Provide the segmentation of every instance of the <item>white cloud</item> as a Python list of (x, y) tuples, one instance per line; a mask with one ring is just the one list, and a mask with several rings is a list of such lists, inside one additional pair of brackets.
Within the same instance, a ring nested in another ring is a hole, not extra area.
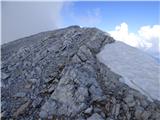
[(40, 32), (50, 30), (52, 30), (60, 26), (61, 24), (61, 11), (64, 5), (64, 2), (41, 2), (37, 2), (29, 1), (31, 2), (23, 1), (17, 1), (11, 2), (13, 1), (4, 2), (3, 0), (2, 5), (2, 44), (5, 43), (12, 41), (16, 39), (31, 35)]
[(160, 25), (154, 25), (153, 27), (149, 26), (145, 26), (141, 27), (139, 31), (138, 32), (140, 36), (147, 40), (151, 40), (153, 38), (160, 38), (160, 33), (159, 35), (160, 31)]
[(126, 23), (122, 23), (120, 26), (116, 26), (114, 31), (111, 31), (109, 32), (111, 35), (112, 36), (117, 40), (122, 41), (134, 47), (140, 46), (139, 45), (138, 43), (139, 39), (138, 41), (139, 38), (133, 33), (128, 33), (128, 25)]
[(144, 26), (140, 27), (140, 28), (137, 33), (133, 33), (129, 32), (129, 28), (127, 24), (127, 23), (123, 22), (125, 23), (121, 23), (120, 25), (116, 26), (114, 31), (109, 31), (109, 32), (116, 40), (124, 42), (129, 45), (135, 47), (142, 49), (144, 51), (149, 52), (147, 53), (151, 54), (156, 57), (159, 57), (160, 60), (160, 30), (160, 25), (148, 26)]

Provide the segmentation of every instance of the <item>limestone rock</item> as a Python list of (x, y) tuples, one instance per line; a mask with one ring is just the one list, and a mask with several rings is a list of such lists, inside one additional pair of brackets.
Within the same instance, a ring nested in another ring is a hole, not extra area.
[(92, 114), (91, 113), (93, 109), (92, 105), (91, 107), (87, 108), (84, 112), (84, 113), (88, 114)]
[(141, 116), (142, 119), (145, 120), (146, 120), (150, 117), (151, 113), (148, 111), (144, 111)]
[(104, 120), (99, 114), (95, 113), (90, 117), (86, 119), (88, 120)]
[(5, 44), (1, 46), (2, 62), (1, 70), (2, 74), (1, 79), (2, 83), (1, 96), (2, 103), (1, 107), (2, 115), (2, 119), (34, 120), (41, 119), (83, 120), (102, 120), (106, 119), (109, 120), (142, 119), (159, 119), (160, 107), (159, 102), (149, 101), (142, 94), (123, 83), (122, 84), (123, 77), (113, 72), (108, 66), (103, 64), (97, 59), (97, 54), (103, 49), (103, 45), (112, 44), (115, 40), (104, 32), (96, 28), (82, 28), (78, 26), (71, 26), (66, 28), (50, 31), (40, 33)]
[(136, 107), (135, 115), (136, 119), (141, 119), (141, 114), (143, 113), (144, 109), (141, 107)]
[(1, 74), (1, 79), (3, 79), (3, 80), (8, 78), (9, 76), (9, 75), (3, 72)]
[(14, 97), (18, 97), (16, 98), (21, 97), (25, 97), (26, 95), (26, 93), (24, 92), (19, 92), (15, 94)]
[(12, 115), (15, 117), (17, 117), (25, 112), (25, 110), (29, 107), (30, 103), (30, 101), (27, 102), (19, 107), (15, 113)]
[(129, 96), (128, 94), (124, 100), (130, 108), (131, 107), (132, 107), (136, 104), (132, 94), (129, 94)]

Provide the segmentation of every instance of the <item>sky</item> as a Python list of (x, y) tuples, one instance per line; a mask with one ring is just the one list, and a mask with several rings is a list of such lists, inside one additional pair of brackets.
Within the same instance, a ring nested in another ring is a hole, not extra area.
[(44, 31), (56, 29), (60, 26), (60, 12), (62, 8), (63, 4), (62, 3), (54, 2), (12, 2), (8, 1), (10, 2), (2, 2), (2, 43), (5, 43), (11, 41), (27, 36)]
[[(132, 2), (127, 2), (129, 1), (121, 2), (108, 2), (102, 1), (100, 2), (96, 1), (94, 2), (75, 2), (71, 3), (69, 8), (65, 9), (64, 7), (63, 12), (63, 16), (66, 20), (67, 19), (64, 23), (66, 25), (76, 23), (74, 24), (79, 24), (83, 26), (96, 26), (104, 30), (113, 30), (115, 26), (123, 22), (125, 22), (132, 26), (131, 27), (131, 31), (135, 32), (136, 31), (137, 31), (139, 27), (146, 25), (151, 25), (158, 24), (158, 15), (159, 9), (158, 4), (160, 4), (160, 3), (156, 2), (143, 2), (145, 1), (139, 2), (134, 1)], [(87, 18), (87, 22), (86, 20)]]
[(72, 2), (74, 1), (66, 2), (50, 2), (52, 1), (44, 2), (46, 1), (38, 2), (28, 2), (23, 1), (19, 2), (2, 2), (2, 44), (11, 41), (27, 36), (44, 31), (52, 30), (55, 29), (65, 27), (72, 25), (78, 25), (84, 27), (96, 27), (100, 29), (109, 33), (113, 37), (117, 40), (122, 41), (134, 47), (136, 47), (144, 51), (145, 51), (151, 55), (160, 59), (160, 16), (159, 17), (160, 11), (160, 2), (151, 1), (145, 2), (147, 1), (131, 1), (133, 2), (127, 1), (122, 2), (116, 1), (113, 2), (109, 1), (86, 1)]

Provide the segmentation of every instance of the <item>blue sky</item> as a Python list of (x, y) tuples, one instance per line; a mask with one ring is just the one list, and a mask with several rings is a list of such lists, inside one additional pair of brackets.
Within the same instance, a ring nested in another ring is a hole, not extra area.
[[(157, 2), (150, 1), (146, 2), (142, 1), (140, 2), (136, 1), (128, 2), (130, 1), (120, 2), (112, 2), (98, 1), (92, 2), (83, 1), (79, 2), (72, 2), (72, 3), (69, 8), (70, 9), (64, 7), (64, 8), (61, 13), (64, 20), (64, 22), (63, 20), (65, 26), (72, 25), (73, 23), (82, 25), (83, 26), (89, 26), (87, 25), (93, 26), (89, 24), (88, 21), (84, 22), (79, 22), (84, 20), (79, 20), (79, 21), (76, 19), (84, 19), (86, 16), (86, 19), (89, 13), (91, 18), (95, 16), (94, 20), (95, 19), (96, 19), (93, 25), (105, 30), (113, 30), (116, 25), (121, 23), (123, 22), (127, 22), (130, 26), (130, 30), (133, 32), (137, 31), (139, 28), (140, 27), (146, 25), (150, 25), (159, 24), (159, 16), (158, 16), (160, 12), (160, 2), (157, 1)], [(99, 12), (97, 13), (99, 18), (96, 18), (95, 12)]]

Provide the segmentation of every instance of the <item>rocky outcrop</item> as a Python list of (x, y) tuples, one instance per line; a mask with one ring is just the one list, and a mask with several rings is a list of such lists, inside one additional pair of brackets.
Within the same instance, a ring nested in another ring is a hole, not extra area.
[(29, 120), (34, 119), (41, 119), (88, 120), (126, 120), (133, 119), (142, 120), (153, 119), (158, 120), (160, 117), (160, 106), (159, 101), (149, 102), (147, 98), (137, 91), (120, 82), (121, 76), (114, 73), (106, 66), (98, 61), (96, 54), (100, 52), (104, 45), (109, 44), (115, 41), (112, 37), (96, 28), (81, 28), (78, 26), (72, 26), (67, 28), (41, 33), (6, 44), (2, 45), (2, 64), (1, 68), (2, 74), (2, 111), (1, 115), (2, 119), (8, 119), (13, 118), (18, 120), (23, 119)]

